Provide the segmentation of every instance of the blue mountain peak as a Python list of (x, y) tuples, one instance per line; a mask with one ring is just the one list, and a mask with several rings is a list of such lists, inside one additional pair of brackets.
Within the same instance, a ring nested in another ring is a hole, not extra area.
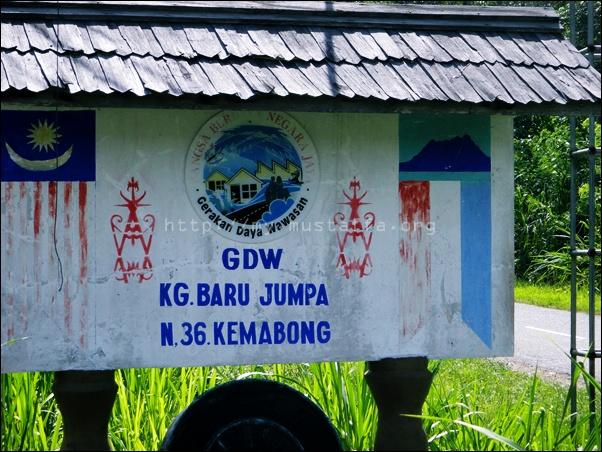
[(399, 171), (404, 172), (489, 172), (491, 168), (490, 159), (478, 146), (468, 134), (461, 137), (457, 136), (448, 140), (432, 140), (427, 143), (420, 152), (411, 159), (405, 162), (401, 162), (399, 166)]

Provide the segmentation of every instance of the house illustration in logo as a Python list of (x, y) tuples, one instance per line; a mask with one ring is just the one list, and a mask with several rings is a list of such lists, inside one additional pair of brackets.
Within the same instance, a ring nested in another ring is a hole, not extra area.
[(272, 161), (271, 167), (260, 161), (257, 162), (257, 168), (255, 174), (253, 174), (245, 168), (240, 168), (233, 176), (229, 178), (220, 171), (216, 170), (210, 174), (205, 181), (206, 189), (213, 192), (224, 191), (228, 200), (233, 203), (243, 204), (254, 198), (261, 189), (263, 185), (275, 180), (289, 181), (296, 184), (301, 184), (301, 170), (299, 166), (287, 159), (285, 166), (275, 161)]
[(229, 196), (231, 201), (237, 203), (245, 203), (256, 195), (262, 185), (262, 181), (245, 169), (243, 167), (231, 178), (227, 181), (227, 185), (229, 188)]
[(205, 181), (206, 189), (213, 191), (219, 190), (223, 190), (226, 182), (227, 184), (228, 178), (221, 172), (216, 169)]

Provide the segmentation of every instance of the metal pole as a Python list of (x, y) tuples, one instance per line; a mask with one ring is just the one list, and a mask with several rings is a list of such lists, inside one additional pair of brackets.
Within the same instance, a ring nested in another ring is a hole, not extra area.
[[(570, 342), (571, 368), (571, 385), (569, 390), (570, 394), (571, 410), (571, 424), (574, 430), (576, 423), (577, 404), (576, 391), (577, 382), (575, 381), (576, 367), (575, 362), (576, 356), (574, 353), (576, 350), (576, 274), (577, 256), (572, 252), (576, 247), (576, 162), (576, 158), (573, 152), (577, 150), (576, 141), (576, 120), (575, 116), (569, 116), (569, 123), (570, 127), (569, 148), (570, 170), (570, 242), (571, 258), (570, 293)], [(576, 46), (575, 10), (575, 6), (574, 2), (569, 2), (570, 35), (571, 42)]]
[[(571, 422), (574, 428), (576, 424), (577, 401), (576, 396), (576, 388), (577, 382), (575, 381), (576, 365), (574, 360), (577, 358), (575, 354), (576, 348), (576, 297), (577, 293), (576, 280), (577, 255), (571, 252), (570, 297), (570, 350), (572, 359), (571, 362), (571, 384), (570, 388), (571, 408)], [(576, 249), (576, 178), (577, 174), (575, 156), (571, 155), (576, 148), (576, 138), (575, 134), (576, 120), (574, 116), (569, 117), (570, 127), (570, 144), (569, 148), (570, 156), (570, 251)]]
[[(595, 248), (595, 233), (596, 229), (595, 214), (595, 153), (591, 152), (588, 158), (589, 173), (588, 208), (589, 237), (588, 243), (590, 252), (589, 257), (589, 285), (588, 289), (589, 293), (589, 348), (588, 346), (589, 373), (595, 378), (595, 357), (593, 353), (596, 349), (595, 338), (595, 263), (596, 255), (592, 252)], [(594, 43), (593, 26), (593, 19), (594, 15), (593, 6), (593, 1), (588, 2), (588, 26), (587, 35), (588, 57), (589, 62), (593, 65), (593, 47)], [(589, 420), (591, 432), (595, 428), (594, 415), (596, 411), (596, 395), (594, 385), (588, 383), (590, 418)], [(595, 118), (591, 115), (588, 119), (588, 143), (591, 151), (595, 149)]]

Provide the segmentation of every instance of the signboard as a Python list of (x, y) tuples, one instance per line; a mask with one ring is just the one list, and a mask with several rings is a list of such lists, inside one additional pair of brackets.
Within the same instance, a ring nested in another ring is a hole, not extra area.
[(5, 108), (2, 112), (2, 265), (2, 371), (90, 369), (379, 359), (404, 356), (455, 357), (511, 355), (513, 335), (513, 200), (512, 119), (502, 116), (359, 114), (113, 109), (50, 111)]

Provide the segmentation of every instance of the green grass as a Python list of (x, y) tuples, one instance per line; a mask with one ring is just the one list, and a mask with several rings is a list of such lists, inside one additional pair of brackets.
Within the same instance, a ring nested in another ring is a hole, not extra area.
[[(571, 436), (567, 399), (567, 388), (542, 381), (537, 377), (514, 372), (499, 363), (484, 359), (430, 362), (436, 376), (424, 409), (424, 424), (432, 450), (507, 450), (515, 446), (529, 450), (600, 450), (599, 434), (590, 434), (586, 425), (589, 418), (585, 410), (586, 391), (579, 389), (579, 410), (576, 430)], [(165, 432), (175, 416), (199, 394), (215, 385), (237, 378), (269, 378), (287, 383), (304, 393), (322, 407), (340, 433), (344, 448), (358, 450), (370, 449), (373, 443), (377, 416), (375, 405), (363, 377), (364, 363), (322, 363), (314, 364), (171, 369), (130, 369), (117, 372), (118, 393), (110, 425), (110, 442), (116, 450), (154, 450), (158, 448)], [(62, 435), (62, 420), (51, 392), (52, 373), (1, 375), (1, 414), (2, 450), (52, 450), (59, 448)], [(597, 432), (601, 431), (599, 412), (596, 418)]]
[[(595, 432), (589, 432), (586, 424), (589, 418), (585, 413), (587, 396), (585, 390), (578, 390), (577, 429), (571, 437), (568, 405), (567, 388), (561, 385), (543, 381), (536, 375), (529, 375), (508, 370), (503, 364), (487, 360), (472, 359), (449, 361), (442, 363), (438, 372), (439, 385), (433, 384), (424, 411), (426, 431), (430, 436), (430, 450), (600, 450), (600, 415), (598, 411)], [(600, 393), (599, 382), (597, 386), (598, 410), (600, 405)], [(499, 435), (503, 441), (494, 438)]]
[[(566, 310), (570, 309), (570, 286), (560, 286), (538, 285), (520, 281), (517, 281), (515, 288), (515, 299), (517, 302), (540, 306)], [(589, 305), (587, 288), (579, 287), (577, 295), (577, 310), (583, 312), (589, 312)], [(596, 313), (600, 315), (600, 292), (596, 292)]]

